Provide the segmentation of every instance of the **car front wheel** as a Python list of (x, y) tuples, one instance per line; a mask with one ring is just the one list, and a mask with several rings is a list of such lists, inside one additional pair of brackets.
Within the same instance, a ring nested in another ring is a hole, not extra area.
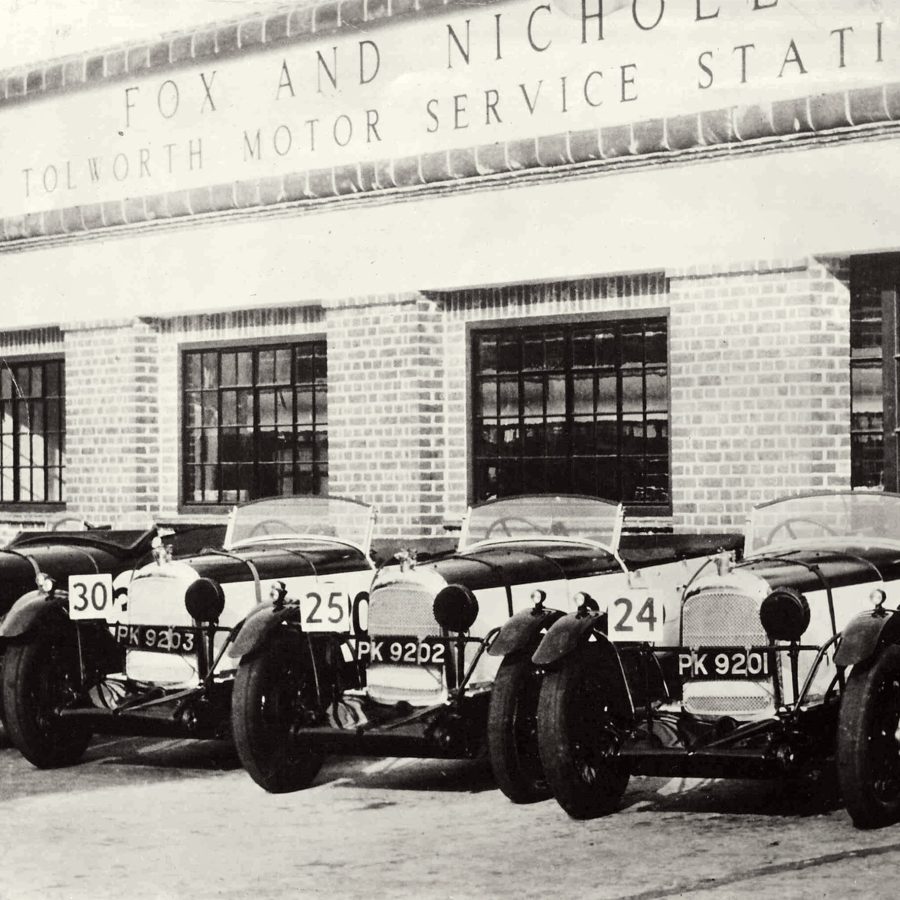
[(324, 755), (302, 746), (294, 734), (294, 726), (301, 723), (312, 685), (307, 650), (298, 632), (283, 628), (277, 630), (260, 650), (248, 659), (242, 660), (237, 673), (232, 696), (232, 730), (238, 755), (244, 767), (256, 783), (271, 793), (282, 793), (300, 790), (309, 786), (321, 768)]
[(873, 658), (852, 668), (841, 700), (838, 728), (837, 757), (839, 780), (845, 804), (855, 825), (859, 828), (873, 828), (887, 825), (900, 821), (900, 646), (887, 646)]
[(60, 716), (60, 711), (71, 704), (76, 697), (79, 678), (77, 648), (71, 636), (60, 630), (35, 631), (25, 643), (12, 644), (7, 648), (2, 667), (2, 703), (7, 733), (14, 746), (37, 768), (54, 768), (74, 764), (80, 760), (91, 738), (90, 729)]
[(615, 727), (607, 706), (608, 688), (602, 683), (595, 644), (585, 644), (564, 658), (557, 668), (544, 677), (538, 704), (538, 743), (542, 765), (552, 794), (563, 809), (573, 818), (584, 819), (607, 815), (616, 809), (626, 789), (630, 777), (626, 764), (617, 756), (618, 742)]
[(512, 802), (522, 804), (540, 801), (549, 798), (550, 792), (541, 766), (537, 744), (537, 700), (540, 688), (541, 677), (531, 662), (531, 651), (514, 654), (503, 659), (492, 688), (488, 719), (488, 752), (494, 775), (502, 791)]

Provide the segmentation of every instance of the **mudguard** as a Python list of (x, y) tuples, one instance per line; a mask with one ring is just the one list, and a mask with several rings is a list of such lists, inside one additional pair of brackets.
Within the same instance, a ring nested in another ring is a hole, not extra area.
[(554, 664), (578, 647), (595, 627), (600, 627), (607, 616), (594, 612), (583, 614), (568, 614), (557, 620), (550, 628), (532, 657), (532, 661), (537, 665), (546, 666)]
[(835, 655), (835, 665), (842, 667), (863, 662), (871, 658), (880, 647), (889, 643), (900, 643), (900, 611), (887, 614), (874, 611), (863, 613), (853, 618), (844, 629), (840, 644)]
[(533, 608), (520, 611), (514, 615), (505, 623), (488, 651), (489, 655), (496, 656), (506, 656), (532, 645), (542, 629), (549, 626), (565, 615), (561, 611), (549, 609)]
[(36, 590), (25, 594), (17, 600), (0, 624), (0, 642), (21, 637), (49, 623), (59, 624), (68, 623), (68, 601), (66, 593), (54, 594), (50, 597)]
[(252, 653), (261, 647), (272, 630), (287, 622), (294, 622), (299, 624), (301, 620), (299, 608), (295, 606), (284, 606), (280, 604), (269, 603), (255, 609), (245, 620), (228, 651), (229, 658), (238, 658)]

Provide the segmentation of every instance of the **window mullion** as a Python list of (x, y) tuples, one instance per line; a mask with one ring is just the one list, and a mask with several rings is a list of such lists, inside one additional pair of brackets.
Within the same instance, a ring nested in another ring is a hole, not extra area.
[(15, 502), (21, 502), (20, 449), (19, 424), (20, 420), (19, 407), (19, 377), (14, 369), (10, 367), (12, 379), (12, 392), (11, 397), (13, 464), (13, 497)]
[(574, 445), (573, 438), (575, 426), (574, 417), (574, 363), (573, 330), (571, 326), (564, 329), (564, 343), (563, 358), (565, 394), (564, 401), (564, 416), (566, 440), (564, 445), (566, 457), (567, 480), (570, 485), (575, 484), (575, 474)]

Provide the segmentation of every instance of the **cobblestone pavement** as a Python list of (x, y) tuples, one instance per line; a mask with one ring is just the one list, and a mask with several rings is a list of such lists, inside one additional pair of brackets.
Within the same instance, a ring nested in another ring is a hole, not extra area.
[(0, 747), (0, 897), (4, 900), (54, 900), (250, 898), (570, 898), (759, 897), (799, 898), (894, 897), (900, 864), (900, 826), (873, 832), (855, 831), (826, 778), (808, 791), (767, 783), (633, 778), (622, 812), (590, 823), (570, 821), (553, 802), (515, 808), (495, 789), (486, 763), (379, 759), (332, 760), (309, 791), (286, 795), (266, 795), (240, 769), (230, 748), (225, 744), (98, 738), (81, 766), (50, 772), (35, 771), (13, 749)]

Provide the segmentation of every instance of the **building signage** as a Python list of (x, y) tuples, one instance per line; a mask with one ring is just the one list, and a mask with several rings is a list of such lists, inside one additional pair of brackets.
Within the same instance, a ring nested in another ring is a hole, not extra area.
[(111, 81), (0, 107), (0, 217), (373, 160), (389, 159), (784, 98), (900, 80), (900, 14), (877, 0), (576, 0), (521, 0), (452, 9), (443, 14), (385, 23), (362, 33), (348, 30), (310, 40)]

